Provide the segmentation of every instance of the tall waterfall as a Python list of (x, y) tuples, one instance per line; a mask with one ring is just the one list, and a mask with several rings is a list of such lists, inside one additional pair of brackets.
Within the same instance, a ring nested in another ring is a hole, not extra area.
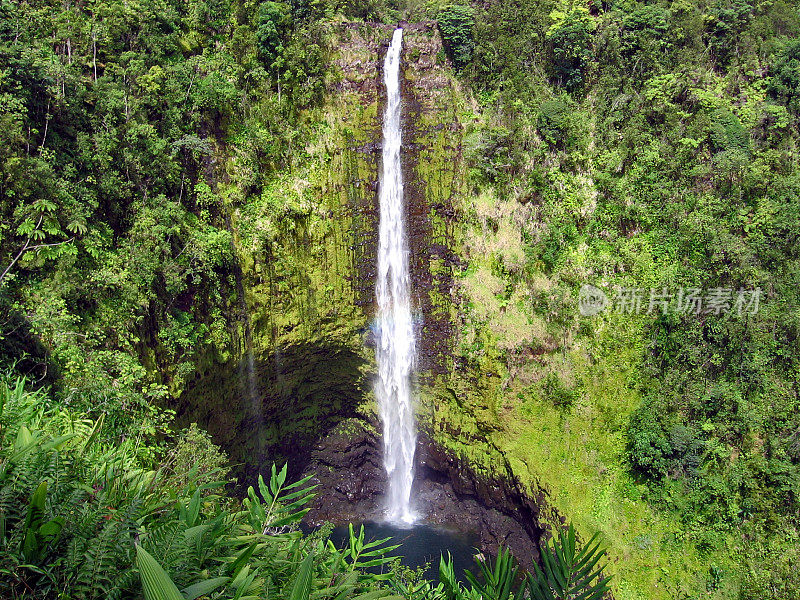
[(410, 385), (410, 377), (414, 361), (415, 345), (409, 295), (408, 251), (404, 228), (403, 186), (400, 161), (401, 137), (399, 68), (403, 29), (397, 28), (384, 61), (384, 79), (387, 95), (387, 102), (383, 124), (382, 177), (380, 183), (380, 214), (378, 268), (376, 291), (380, 338), (375, 345), (379, 376), (376, 385), (376, 393), (383, 427), (384, 465), (388, 476), (387, 515), (391, 521), (411, 523), (415, 520), (410, 501), (416, 440)]

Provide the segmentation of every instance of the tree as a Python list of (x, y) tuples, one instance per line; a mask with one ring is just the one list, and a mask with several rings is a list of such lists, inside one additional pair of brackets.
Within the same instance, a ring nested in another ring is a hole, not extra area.
[(708, 32), (708, 44), (717, 63), (721, 65), (727, 65), (738, 48), (738, 43), (753, 13), (752, 3), (747, 0), (730, 0), (726, 2), (720, 2), (713, 12)]
[(632, 62), (627, 69), (634, 73), (638, 73), (654, 69), (656, 65), (661, 63), (672, 45), (668, 35), (671, 11), (654, 5), (645, 5), (624, 16), (622, 23), (620, 41), (620, 49), (623, 57)]
[(563, 100), (559, 98), (543, 101), (540, 107), (537, 122), (537, 129), (540, 136), (552, 147), (564, 147), (567, 139), (570, 126), (570, 115), (573, 113), (571, 107)]
[(280, 69), (279, 60), (283, 55), (285, 47), (284, 40), (291, 28), (291, 15), (289, 7), (282, 3), (268, 1), (262, 4), (259, 11), (258, 24), (256, 32), (259, 54), (267, 68), (273, 70)]
[(770, 70), (769, 92), (772, 97), (787, 105), (791, 109), (795, 111), (800, 110), (800, 38), (788, 42), (778, 54)]
[(586, 70), (593, 54), (591, 45), (596, 23), (586, 7), (577, 7), (566, 11), (552, 11), (551, 16), (553, 23), (547, 32), (546, 37), (552, 46), (553, 60), (553, 70), (556, 77), (567, 89), (576, 89), (583, 84)]
[(474, 11), (470, 6), (460, 5), (449, 5), (440, 12), (437, 19), (445, 50), (456, 68), (460, 70), (467, 66), (471, 60), (474, 50), (473, 30), (474, 26)]

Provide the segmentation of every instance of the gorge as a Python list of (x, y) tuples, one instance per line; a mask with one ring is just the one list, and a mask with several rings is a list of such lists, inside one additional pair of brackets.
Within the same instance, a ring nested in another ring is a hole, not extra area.
[[(321, 490), (305, 522), (312, 524), (380, 521), (394, 514), (400, 522), (411, 514), (392, 506), (392, 479), (384, 472), (387, 453), (398, 452), (396, 489), (405, 503), (411, 493), (411, 471), (418, 473), (413, 491), (423, 517), (431, 526), (450, 526), (477, 537), (483, 550), (494, 553), (500, 545), (509, 545), (521, 560), (533, 559), (543, 529), (538, 514), (552, 512), (540, 490), (529, 491), (507, 466), (482, 473), (446, 444), (459, 436), (438, 431), (433, 418), (435, 384), (452, 369), (452, 269), (459, 264), (453, 246), (453, 197), (461, 191), (460, 126), (455, 115), (456, 106), (443, 110), (454, 98), (452, 84), (435, 60), (442, 47), (433, 23), (403, 24), (402, 33), (388, 25), (366, 29), (347, 22), (339, 31), (344, 79), (337, 84), (348, 113), (336, 117), (349, 124), (351, 138), (337, 151), (328, 177), (337, 172), (348, 180), (327, 182), (319, 191), (335, 217), (336, 229), (317, 240), (306, 230), (285, 267), (286, 293), (277, 292), (270, 282), (272, 308), (265, 307), (251, 284), (257, 273), (245, 271), (249, 315), (256, 347), (263, 348), (255, 366), (256, 393), (266, 429), (256, 425), (250, 405), (241, 399), (243, 389), (249, 389), (247, 355), (230, 367), (214, 368), (188, 385), (180, 404), (179, 419), (206, 427), (243, 468), (239, 479), (248, 481), (274, 461), (287, 460), (291, 473), (313, 475)], [(288, 291), (309, 279), (333, 282), (331, 298), (311, 295), (306, 299)], [(418, 452), (411, 410), (410, 369), (416, 362), (420, 439)], [(321, 256), (307, 256), (303, 247), (314, 244), (325, 248)], [(382, 387), (395, 391), (382, 403)], [(419, 309), (412, 318), (411, 299)]]
[[(531, 576), (514, 597), (549, 598), (540, 568), (568, 562), (598, 544), (594, 595), (619, 600), (796, 600), (800, 595), (800, 312), (800, 82), (800, 14), (789, 0), (570, 2), (556, 0), (461, 2), (438, 0), (0, 0), (0, 598), (187, 598), (472, 600), (500, 595), (482, 586), (514, 567), (505, 547)], [(377, 550), (372, 539), (386, 534), (407, 548)], [(467, 563), (479, 580), (456, 577)], [(744, 290), (761, 302), (740, 304)]]

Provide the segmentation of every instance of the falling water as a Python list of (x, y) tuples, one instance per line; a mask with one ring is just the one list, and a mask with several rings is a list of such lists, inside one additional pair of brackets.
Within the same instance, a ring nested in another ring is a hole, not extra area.
[[(234, 270), (235, 279), (241, 319), (243, 327), (244, 360), (240, 363), (239, 376), (242, 394), (249, 402), (251, 407), (251, 417), (254, 421), (261, 441), (264, 434), (264, 422), (263, 407), (258, 395), (253, 346), (253, 333), (244, 288), (242, 272), (240, 266), (236, 264)], [(262, 450), (261, 443), (258, 450)]]
[(389, 481), (387, 515), (390, 521), (412, 523), (415, 519), (410, 503), (416, 437), (410, 390), (410, 377), (414, 359), (415, 342), (410, 308), (408, 259), (403, 220), (403, 188), (400, 159), (401, 141), (399, 67), (403, 31), (399, 27), (394, 34), (384, 62), (384, 81), (387, 93), (387, 102), (383, 125), (383, 168), (380, 186), (380, 214), (378, 268), (376, 291), (380, 335), (375, 348), (379, 374), (375, 388), (383, 425), (384, 463)]

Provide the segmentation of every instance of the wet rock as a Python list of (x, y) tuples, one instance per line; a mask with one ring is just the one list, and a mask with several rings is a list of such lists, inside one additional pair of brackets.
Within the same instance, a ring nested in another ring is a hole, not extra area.
[(527, 495), (508, 469), (499, 468), (500, 474), (489, 476), (478, 474), (466, 463), (432, 442), (427, 435), (421, 434), (418, 455), (418, 476), (421, 497), (430, 500), (431, 506), (442, 507), (429, 513), (428, 518), (435, 523), (453, 523), (468, 522), (480, 533), (483, 549), (495, 554), (499, 546), (509, 546), (523, 565), (529, 565), (538, 558), (538, 544), (546, 529), (540, 521), (540, 505)]
[(244, 357), (239, 364), (223, 365), (191, 381), (176, 407), (179, 424), (195, 422), (212, 434), (214, 440), (224, 448), (235, 464), (235, 474), (244, 489), (256, 481), (258, 474), (268, 473), (271, 464), (288, 462), (291, 477), (296, 478), (308, 465), (317, 440), (336, 440), (328, 434), (352, 416), (364, 393), (361, 371), (365, 363), (364, 358), (347, 347), (312, 343), (305, 343), (287, 347), (268, 356), (255, 358), (250, 366)]
[[(537, 504), (521, 492), (518, 484), (499, 476), (488, 478), (480, 476), (465, 463), (433, 443), (427, 435), (421, 434), (418, 445), (416, 475), (413, 494), (416, 506), (427, 522), (453, 527), (462, 531), (479, 534), (482, 551), (495, 554), (500, 545), (510, 547), (524, 567), (538, 558), (538, 543), (544, 529), (539, 525)], [(327, 521), (336, 524), (380, 519), (386, 481), (381, 458), (381, 442), (374, 425), (358, 419), (351, 419), (336, 427), (330, 434), (315, 445), (308, 473), (313, 475), (318, 494), (305, 521), (314, 527)]]
[(341, 523), (368, 520), (378, 517), (380, 499), (384, 492), (385, 482), (378, 438), (371, 425), (361, 419), (349, 419), (339, 425), (327, 436), (316, 444), (312, 451), (307, 473), (313, 476), (313, 482), (318, 486), (317, 495), (305, 520), (310, 525), (319, 525), (325, 522)]

